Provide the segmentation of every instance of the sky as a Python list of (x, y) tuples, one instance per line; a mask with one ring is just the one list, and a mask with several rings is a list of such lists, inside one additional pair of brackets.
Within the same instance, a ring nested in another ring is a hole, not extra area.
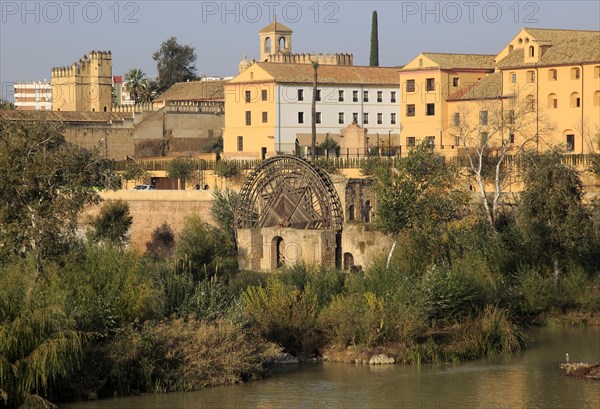
[(245, 51), (250, 59), (259, 55), (258, 31), (269, 23), (276, 13), (277, 20), (293, 30), (293, 52), (354, 53), (354, 65), (369, 65), (371, 18), (372, 10), (378, 11), (380, 66), (394, 66), (406, 64), (421, 51), (496, 54), (524, 27), (600, 30), (600, 1), (471, 1), (314, 1), (261, 0), (255, 1), (124, 1), (108, 0), (84, 1), (68, 0), (44, 1), (0, 0), (0, 68), (1, 98), (11, 100), (13, 82), (50, 79), (52, 67), (70, 65), (92, 50), (111, 50), (113, 58), (113, 75), (122, 75), (132, 67), (140, 68), (150, 77), (157, 76), (156, 65), (152, 55), (168, 37), (175, 36), (181, 44), (189, 44), (196, 48), (198, 73), (210, 76), (234, 76)]

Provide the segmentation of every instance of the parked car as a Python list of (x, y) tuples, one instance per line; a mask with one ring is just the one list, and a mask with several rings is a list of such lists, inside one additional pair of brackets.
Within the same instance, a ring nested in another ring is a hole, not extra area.
[(151, 185), (137, 185), (132, 189), (135, 190), (154, 190), (155, 188), (155, 186)]

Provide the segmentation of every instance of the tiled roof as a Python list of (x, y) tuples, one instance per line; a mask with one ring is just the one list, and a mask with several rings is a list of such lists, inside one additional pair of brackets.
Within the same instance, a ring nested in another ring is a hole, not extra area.
[(279, 32), (288, 33), (292, 33), (293, 31), (288, 27), (276, 21), (274, 21), (259, 31), (259, 33), (267, 33), (276, 31)]
[[(399, 85), (399, 68), (393, 67), (340, 66), (330, 65), (320, 65), (318, 69), (318, 82), (322, 84), (346, 84)], [(312, 83), (314, 72), (311, 64), (297, 64), (259, 62), (255, 64), (264, 70), (274, 78), (276, 82), (283, 83)]]
[(466, 86), (448, 96), (447, 100), (451, 101), (464, 100), (475, 100), (501, 98), (502, 94), (502, 72), (497, 72), (495, 73), (484, 77), (479, 81), (477, 83)]
[(180, 82), (175, 84), (161, 95), (156, 98), (156, 101), (190, 101), (213, 100), (224, 100), (224, 85), (225, 81), (215, 80), (209, 81), (200, 81)]
[(482, 69), (493, 70), (495, 67), (495, 55), (479, 54), (464, 54), (442, 53), (437, 53), (423, 52), (422, 54), (437, 64), (442, 69)]
[(551, 45), (543, 55), (539, 59), (537, 63), (524, 63), (524, 49), (519, 49), (514, 51), (507, 56), (498, 63), (498, 67), (503, 69), (525, 67), (563, 65), (600, 62), (600, 31), (555, 30), (543, 29), (526, 29), (531, 35), (535, 37), (535, 42)]
[(118, 112), (79, 112), (57, 111), (29, 111), (7, 110), (0, 110), (0, 119), (12, 121), (41, 121), (45, 120), (49, 121), (68, 122), (80, 122), (109, 123), (115, 121), (124, 121), (122, 120), (133, 118), (133, 113), (129, 112), (124, 113)]

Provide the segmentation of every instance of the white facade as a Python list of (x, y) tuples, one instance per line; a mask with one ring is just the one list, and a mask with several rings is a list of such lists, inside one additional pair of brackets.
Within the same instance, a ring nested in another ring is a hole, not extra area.
[[(399, 87), (395, 85), (356, 85), (319, 85), (321, 100), (316, 103), (317, 119), (320, 115), (320, 123), (316, 124), (318, 134), (339, 134), (342, 129), (354, 122), (367, 129), (369, 136), (383, 135), (398, 134), (400, 129)], [(276, 108), (274, 137), (275, 151), (283, 153), (295, 153), (297, 134), (311, 134), (311, 116), (312, 86), (307, 84), (277, 84), (275, 88), (275, 100)]]
[(52, 90), (50, 82), (44, 81), (32, 81), (30, 82), (26, 82), (14, 83), (14, 105), (17, 110), (52, 110)]

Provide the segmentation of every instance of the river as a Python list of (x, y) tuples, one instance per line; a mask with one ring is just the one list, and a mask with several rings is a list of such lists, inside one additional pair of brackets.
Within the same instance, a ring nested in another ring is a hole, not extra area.
[(379, 366), (357, 365), (327, 362), (274, 368), (272, 377), (265, 380), (232, 386), (209, 388), (201, 391), (109, 399), (81, 403), (61, 404), (59, 408), (82, 409), (156, 409), (160, 408), (187, 409), (252, 409), (322, 409), (367, 408), (436, 409), (448, 408), (489, 409), (567, 408), (600, 409), (600, 382), (566, 377), (558, 366), (565, 358), (565, 353), (569, 353), (571, 362), (600, 362), (600, 328), (543, 328), (529, 332), (529, 348), (521, 353), (492, 357), (460, 364), (408, 366), (398, 365)]

